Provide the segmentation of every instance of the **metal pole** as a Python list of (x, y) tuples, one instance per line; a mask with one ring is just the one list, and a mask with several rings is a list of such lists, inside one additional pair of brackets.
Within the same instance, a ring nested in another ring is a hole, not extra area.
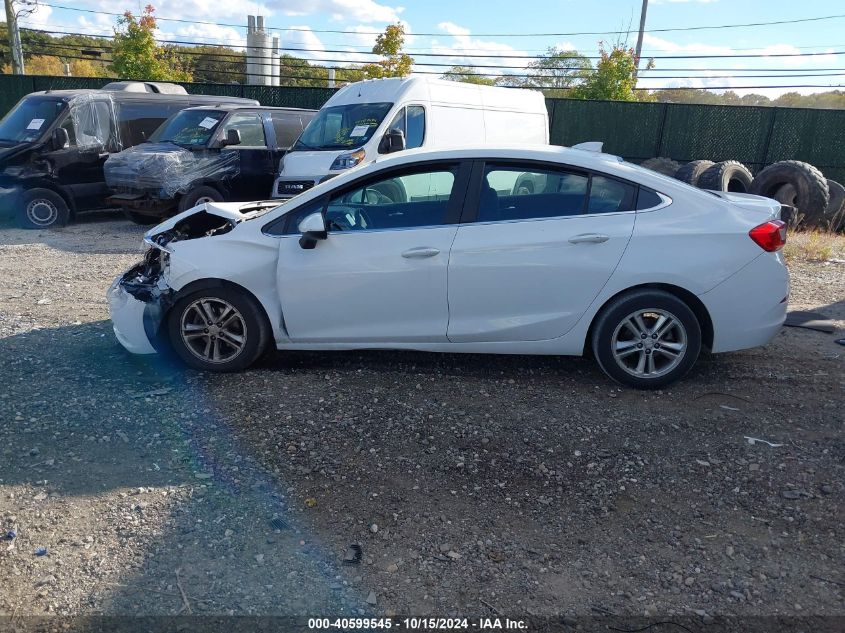
[(642, 0), (642, 6), (638, 37), (635, 51), (637, 63), (634, 75), (636, 77), (638, 73), (645, 27), (648, 4), (648, 0)]
[(24, 74), (24, 64), (19, 31), (15, 12), (13, 4), (13, 0), (4, 0), (5, 6), (7, 30), (8, 40), (12, 56), (12, 68), (13, 74)]
[(327, 88), (335, 88), (335, 82), (336, 72), (335, 68), (328, 68), (328, 81)]

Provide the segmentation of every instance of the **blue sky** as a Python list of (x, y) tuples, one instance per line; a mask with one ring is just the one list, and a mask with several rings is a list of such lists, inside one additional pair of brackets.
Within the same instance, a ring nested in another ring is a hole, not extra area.
[[(386, 24), (400, 20), (409, 32), (407, 47), (420, 70), (440, 71), (424, 62), (519, 66), (531, 61), (501, 56), (537, 55), (551, 45), (575, 50), (590, 55), (596, 54), (599, 40), (615, 41), (617, 35), (585, 35), (509, 37), (502, 34), (636, 30), (642, 0), (400, 0), (271, 0), (260, 4), (244, 0), (159, 0), (153, 1), (158, 17), (224, 23), (220, 24), (190, 24), (163, 20), (159, 22), (161, 38), (243, 45), (246, 14), (262, 13), (274, 33), (280, 34), (283, 47), (308, 48), (314, 52), (298, 54), (317, 60), (341, 58), (353, 62), (372, 59), (360, 53), (372, 47), (374, 36), (370, 32), (382, 30)], [(684, 86), (734, 86), (772, 84), (845, 84), (845, 74), (787, 79), (737, 77), (748, 69), (772, 69), (768, 74), (845, 72), (845, 55), (830, 54), (845, 49), (845, 18), (757, 27), (646, 33), (644, 56), (654, 56), (657, 71), (643, 74), (641, 87)], [(654, 29), (804, 19), (845, 13), (843, 0), (650, 0), (646, 29)], [(108, 34), (115, 19), (111, 14), (129, 9), (137, 12), (142, 3), (117, 0), (41, 0), (43, 6), (25, 22), (37, 28)], [(720, 60), (682, 60), (660, 59), (666, 55), (809, 53), (826, 53), (811, 57), (729, 58)], [(788, 91), (787, 87), (753, 91), (773, 96)], [(95, 11), (88, 13), (48, 6), (62, 5)], [(350, 31), (354, 34), (324, 33), (325, 29)], [(698, 69), (693, 71), (662, 72), (671, 68)], [(444, 55), (438, 58), (421, 56), (428, 51)], [(661, 76), (692, 76), (696, 78), (665, 79)], [(818, 92), (820, 88), (803, 88), (798, 92)], [(345, 53), (323, 52), (338, 49)]]

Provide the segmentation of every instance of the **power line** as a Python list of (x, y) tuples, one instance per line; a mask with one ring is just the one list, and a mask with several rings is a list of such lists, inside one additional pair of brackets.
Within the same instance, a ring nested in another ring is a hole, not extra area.
[[(639, 77), (643, 80), (698, 79), (702, 80), (744, 78), (792, 78), (838, 76), (845, 76), (845, 68), (835, 68), (833, 69), (814, 69), (810, 72), (804, 72), (804, 69), (796, 69), (774, 74), (737, 74), (737, 73), (758, 72), (751, 69), (736, 69), (737, 72), (729, 75), (663, 75)], [(465, 77), (529, 79), (540, 80), (553, 78), (548, 75), (519, 73), (503, 73), (473, 72), (474, 66), (467, 71), (450, 73), (456, 76)], [(38, 50), (32, 50), (32, 47), (70, 49), (74, 51), (80, 51), (78, 46), (58, 44), (34, 43), (28, 49), (29, 54), (46, 54), (71, 59), (83, 59), (105, 61), (93, 56), (76, 57), (69, 54)], [(586, 74), (594, 74), (596, 69), (579, 69), (561, 68), (557, 70), (569, 71), (569, 77), (576, 79)], [(243, 75), (246, 71), (228, 71), (206, 67), (194, 66), (194, 70), (212, 73)], [(226, 57), (228, 63), (245, 63), (245, 56), (219, 55), (210, 54), (211, 57)], [(200, 56), (205, 54), (191, 51), (174, 50), (169, 52), (177, 56), (182, 54)], [(414, 73), (434, 75), (449, 74), (442, 71), (431, 71), (416, 69)], [(303, 71), (325, 67), (317, 66), (302, 66)], [(690, 69), (696, 72), (714, 72), (715, 69)], [(427, 64), (424, 66), (450, 66), (447, 64)], [(101, 51), (108, 54), (110, 47), (100, 47), (108, 50)], [(249, 74), (255, 76), (274, 76), (269, 74), (261, 75)], [(685, 69), (672, 69), (683, 73)], [(322, 60), (326, 61), (342, 61), (340, 60)], [(297, 66), (285, 65), (290, 68)], [(358, 69), (349, 68), (353, 71)]]
[[(845, 55), (845, 50), (833, 51), (801, 53), (767, 53), (745, 54), (705, 55), (678, 55), (650, 56), (650, 59), (715, 59), (754, 58), (789, 58), (812, 57), (832, 55)], [(529, 60), (548, 59), (542, 55), (512, 55), (504, 54), (462, 55), (458, 53), (417, 53), (413, 57), (442, 57), (456, 59), (464, 58), (515, 59), (525, 59)], [(278, 50), (285, 51), (316, 53), (332, 53), (370, 55), (378, 55), (374, 53), (358, 52), (340, 49), (320, 49), (293, 47), (279, 47)], [(26, 28), (27, 31), (51, 34), (82, 36), (107, 39), (114, 39), (114, 35), (109, 36), (65, 31)], [(196, 46), (198, 42), (187, 40), (156, 39), (160, 43)], [(229, 44), (205, 43), (202, 45), (218, 47), (230, 48)], [(600, 56), (581, 55), (585, 59), (601, 59)], [(277, 50), (272, 47), (249, 47), (264, 50)]]
[[(815, 22), (841, 18), (845, 18), (845, 14), (835, 14), (824, 16), (763, 22), (743, 23), (650, 29), (643, 31), (648, 33), (709, 30), (716, 29), (756, 27), (789, 24)], [(474, 37), (551, 37), (589, 35), (617, 35), (629, 33), (629, 29), (615, 31), (592, 31), (561, 33), (481, 33), (473, 34)], [(356, 31), (325, 29), (315, 29), (296, 27), (281, 28), (274, 27), (278, 30), (298, 31), (318, 33), (328, 33), (354, 35), (381, 35), (380, 31)], [(222, 23), (206, 21), (159, 17), (155, 16), (155, 20), (191, 24), (198, 24), (239, 28), (246, 28), (241, 24)], [(124, 14), (46, 3), (40, 4), (53, 8), (88, 13), (120, 16)], [(409, 34), (417, 36), (448, 37), (461, 37), (467, 34), (439, 33), (421, 33)]]

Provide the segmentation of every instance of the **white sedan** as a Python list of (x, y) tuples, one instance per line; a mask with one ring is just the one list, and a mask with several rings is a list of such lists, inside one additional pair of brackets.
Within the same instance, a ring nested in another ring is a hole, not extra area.
[(606, 373), (616, 381), (637, 388), (660, 388), (682, 377), (694, 365), (703, 347), (720, 353), (762, 345), (773, 338), (785, 319), (789, 277), (780, 252), (786, 236), (777, 201), (750, 195), (702, 191), (600, 152), (557, 147), (487, 148), (403, 152), (319, 184), (286, 203), (206, 203), (171, 218), (145, 234), (150, 247), (143, 261), (115, 280), (107, 295), (116, 337), (130, 352), (151, 353), (168, 344), (188, 366), (203, 370), (230, 371), (246, 368), (271, 346), (279, 350), (399, 349), (445, 352), (566, 355), (592, 354)]

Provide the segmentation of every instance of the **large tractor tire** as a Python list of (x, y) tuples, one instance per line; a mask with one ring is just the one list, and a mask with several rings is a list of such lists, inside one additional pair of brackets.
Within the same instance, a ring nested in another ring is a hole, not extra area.
[[(783, 203), (795, 207), (798, 215), (803, 216), (805, 226), (816, 226), (823, 223), (830, 198), (830, 191), (827, 181), (819, 170), (808, 163), (792, 160), (776, 162), (758, 173), (752, 184), (751, 193), (775, 199)], [(791, 195), (791, 204), (776, 196), (785, 197), (786, 193)], [(791, 185), (794, 193), (787, 189), (783, 185)]]
[(675, 172), (674, 177), (678, 180), (697, 187), (701, 175), (715, 163), (709, 160), (694, 160), (682, 166)]
[(828, 220), (829, 228), (834, 231), (840, 231), (845, 230), (845, 186), (836, 181), (828, 179), (827, 182), (830, 196), (828, 206), (826, 210), (825, 216)]
[(698, 179), (698, 188), (725, 192), (744, 193), (749, 192), (753, 180), (753, 176), (749, 169), (738, 161), (730, 160), (716, 163), (704, 171)]
[(669, 158), (661, 157), (646, 159), (640, 166), (662, 174), (668, 176), (673, 177), (680, 167), (679, 163)]

